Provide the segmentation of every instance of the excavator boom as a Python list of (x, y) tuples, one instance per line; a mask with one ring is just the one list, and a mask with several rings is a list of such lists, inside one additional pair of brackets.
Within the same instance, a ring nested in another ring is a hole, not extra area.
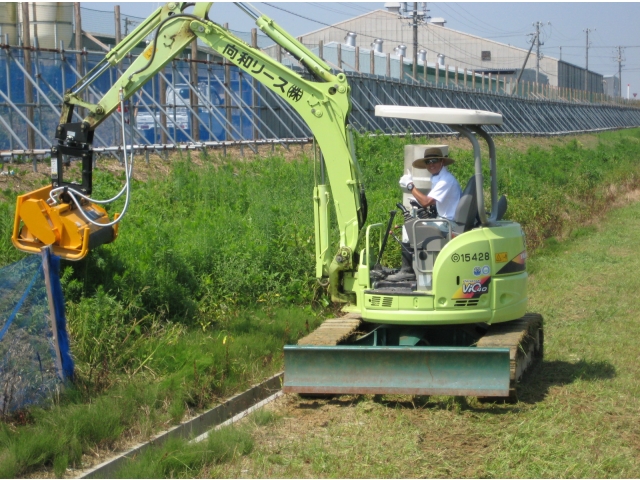
[[(329, 190), (323, 185), (316, 186), (315, 194), (316, 226), (318, 231), (316, 276), (333, 278), (335, 284), (340, 271), (354, 268), (354, 253), (366, 214), (363, 204), (364, 189), (359, 177), (347, 124), (351, 106), (349, 85), (343, 73), (334, 74), (329, 66), (265, 15), (254, 17), (259, 28), (303, 64), (317, 81), (310, 81), (235, 36), (229, 31), (209, 19), (210, 3), (196, 3), (192, 14), (185, 11), (190, 4), (183, 2), (170, 2), (157, 10), (118, 45), (93, 69), (66, 93), (56, 137), (58, 144), (52, 148), (52, 189), (65, 187), (89, 195), (91, 191), (91, 172), (93, 160), (92, 144), (94, 130), (116, 110), (122, 101), (129, 98), (197, 38), (212, 48), (222, 57), (278, 95), (297, 112), (313, 133), (323, 155), (334, 204), (339, 232), (338, 253), (332, 253), (328, 244), (328, 220)], [(56, 224), (55, 215), (46, 199), (49, 192), (39, 192), (37, 201), (32, 192), (18, 200), (13, 240), (16, 248), (34, 253), (46, 245), (52, 245), (58, 255), (71, 260), (82, 259), (91, 247), (86, 243), (87, 229), (100, 230), (98, 226), (74, 218), (71, 223), (81, 223), (71, 234)], [(96, 104), (83, 101), (82, 92), (110, 67), (116, 65), (150, 34), (154, 34), (152, 41)], [(66, 183), (62, 177), (64, 167), (75, 157), (83, 160), (83, 184)], [(89, 112), (82, 122), (71, 122), (75, 107), (83, 107)], [(353, 298), (335, 289), (331, 291), (335, 300), (344, 302)], [(85, 201), (81, 208), (87, 211), (98, 207)], [(74, 205), (69, 202), (63, 211), (74, 210)], [(101, 235), (108, 241), (115, 239), (115, 235)], [(24, 208), (38, 201), (38, 207)], [(104, 213), (101, 217), (106, 224), (108, 219)], [(73, 242), (67, 239), (74, 235)]]

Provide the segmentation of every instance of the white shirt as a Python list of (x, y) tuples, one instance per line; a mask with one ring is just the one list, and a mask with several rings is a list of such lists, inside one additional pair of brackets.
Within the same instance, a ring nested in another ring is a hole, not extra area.
[(438, 216), (449, 220), (453, 220), (461, 195), (461, 188), (458, 182), (452, 174), (451, 174), (444, 165), (439, 174), (432, 176), (432, 188), (428, 194), (428, 196), (436, 200), (436, 207)]

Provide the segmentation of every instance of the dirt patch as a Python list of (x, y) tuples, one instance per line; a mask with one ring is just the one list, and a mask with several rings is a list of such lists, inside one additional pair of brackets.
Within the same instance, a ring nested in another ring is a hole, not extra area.
[[(504, 136), (492, 136), (498, 152), (509, 151), (524, 153), (530, 148), (535, 146), (543, 150), (551, 151), (553, 147), (565, 145), (569, 139), (576, 139), (582, 148), (591, 149), (596, 148), (600, 140), (597, 134), (583, 134), (579, 135), (572, 135), (545, 137), (515, 136), (510, 135)], [(449, 145), (452, 150), (471, 150), (472, 148), (468, 140), (460, 136), (452, 137), (439, 137), (438, 141)], [(480, 146), (484, 154), (488, 152), (485, 142), (480, 142)]]
[[(192, 161), (196, 165), (210, 164), (219, 165), (231, 160), (236, 161), (250, 162), (273, 155), (277, 155), (289, 161), (299, 158), (303, 155), (313, 156), (313, 148), (311, 144), (298, 144), (290, 145), (286, 148), (280, 144), (254, 146), (256, 153), (248, 146), (234, 146), (228, 147), (224, 150), (220, 148), (209, 150), (205, 153), (197, 150), (189, 151)], [(0, 164), (0, 201), (3, 201), (1, 192), (22, 194), (50, 184), (50, 164), (48, 160), (37, 162), (34, 172), (34, 166), (31, 162), (10, 163)], [(178, 151), (167, 151), (165, 156), (154, 153), (135, 155), (134, 162), (133, 176), (135, 180), (144, 182), (154, 178), (165, 177), (170, 173), (172, 162), (185, 158), (188, 152)], [(124, 174), (124, 164), (109, 155), (96, 156), (96, 165), (93, 171), (106, 171), (115, 174)], [(80, 166), (74, 163), (71, 167), (64, 172), (64, 179), (70, 181), (80, 181), (81, 175)]]
[[(277, 155), (291, 161), (303, 155), (313, 156), (313, 145), (308, 143), (288, 145), (288, 148), (280, 144), (244, 146), (235, 145), (224, 148), (209, 149), (205, 152), (196, 150), (188, 151), (193, 163), (197, 165), (208, 164), (220, 165), (230, 160), (248, 162), (254, 161), (272, 155)], [(38, 161), (35, 172), (33, 164), (27, 161), (19, 163), (5, 163), (0, 171), (0, 192), (27, 193), (50, 183), (50, 161)], [(187, 151), (167, 151), (161, 155), (155, 152), (135, 156), (133, 176), (136, 180), (145, 182), (150, 179), (165, 176), (170, 173), (172, 162), (186, 157)], [(493, 138), (498, 151), (507, 151), (526, 152), (532, 145), (549, 151), (553, 146), (560, 146), (567, 142), (567, 136), (549, 137), (497, 136)], [(124, 164), (109, 155), (97, 156), (95, 170), (107, 171), (115, 174), (124, 173)], [(430, 137), (430, 143), (447, 143), (452, 150), (468, 151), (473, 149), (466, 138), (446, 136), (447, 137)], [(594, 148), (598, 143), (598, 136), (593, 134), (571, 136), (586, 148)], [(74, 164), (65, 174), (65, 178), (75, 181), (80, 180), (80, 167)], [(486, 151), (486, 145), (481, 141), (481, 148)]]
[[(243, 461), (240, 472), (230, 470), (209, 472), (224, 476), (281, 477), (292, 473), (290, 461), (295, 458), (305, 459), (294, 474), (303, 477), (318, 477), (326, 473), (348, 477), (358, 476), (356, 465), (370, 467), (366, 471), (374, 476), (413, 477), (479, 477), (487, 475), (477, 461), (478, 456), (487, 455), (496, 443), (483, 433), (470, 431), (469, 422), (474, 414), (470, 412), (461, 416), (455, 404), (450, 409), (442, 404), (408, 396), (343, 396), (327, 399), (302, 399), (296, 395), (286, 395), (265, 407), (280, 417), (280, 421), (254, 429), (254, 439), (260, 453)], [(401, 469), (387, 472), (385, 463), (394, 463), (397, 469), (399, 456), (404, 458)], [(271, 465), (262, 464), (255, 458), (267, 458)], [(440, 464), (436, 471), (427, 465)], [(326, 457), (326, 466), (318, 460)]]
[[(286, 147), (281, 144), (271, 144), (269, 145), (254, 145), (255, 153), (250, 146), (231, 146), (207, 150), (206, 153), (198, 150), (188, 151), (193, 163), (197, 165), (208, 164), (220, 165), (230, 160), (251, 162), (272, 155), (277, 155), (291, 161), (303, 155), (313, 156), (313, 144), (293, 144)], [(0, 201), (10, 193), (19, 195), (50, 184), (50, 161), (38, 161), (35, 172), (32, 162), (26, 161), (19, 163), (5, 163), (0, 171), (0, 194)], [(135, 156), (133, 175), (136, 180), (145, 182), (150, 179), (167, 176), (171, 170), (171, 163), (186, 157), (187, 151), (168, 151), (160, 155), (156, 151)], [(547, 137), (498, 136), (494, 138), (498, 151), (509, 149), (519, 152), (524, 152), (533, 145), (546, 149), (566, 143), (566, 137)], [(116, 174), (124, 174), (124, 164), (109, 155), (97, 156), (95, 170), (107, 171)], [(468, 151), (472, 148), (468, 140), (464, 138), (447, 136), (430, 138), (431, 143), (447, 143), (453, 151), (457, 150)], [(592, 148), (598, 144), (597, 134), (575, 136), (581, 144), (588, 148)], [(67, 180), (77, 181), (81, 178), (79, 165), (74, 165), (64, 174)], [(486, 150), (486, 146), (481, 143), (481, 147)]]
[(632, 189), (615, 196), (615, 200), (613, 203), (613, 207), (618, 207), (626, 205), (640, 201), (640, 189)]

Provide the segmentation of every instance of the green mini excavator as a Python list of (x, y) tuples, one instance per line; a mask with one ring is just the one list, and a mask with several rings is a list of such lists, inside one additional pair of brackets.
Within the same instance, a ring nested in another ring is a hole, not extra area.
[[(312, 197), (315, 216), (316, 277), (327, 284), (332, 301), (342, 304), (343, 317), (328, 320), (296, 345), (286, 346), (284, 391), (305, 394), (377, 393), (467, 395), (486, 397), (514, 397), (516, 384), (527, 367), (541, 358), (543, 342), (542, 317), (526, 313), (527, 285), (525, 236), (519, 224), (504, 220), (507, 199), (498, 196), (495, 146), (483, 126), (502, 124), (502, 116), (491, 112), (427, 107), (377, 106), (375, 115), (446, 124), (472, 142), (476, 172), (464, 189), (454, 220), (432, 219), (418, 206), (402, 207), (414, 276), (409, 280), (393, 281), (395, 270), (380, 265), (392, 223), (366, 225), (367, 209), (365, 192), (348, 123), (351, 108), (350, 87), (344, 73), (334, 73), (329, 65), (271, 20), (239, 4), (261, 30), (296, 59), (313, 80), (309, 80), (252, 47), (209, 18), (211, 3), (170, 2), (156, 10), (64, 95), (64, 103), (51, 154), (52, 184), (18, 197), (12, 240), (17, 248), (34, 254), (47, 245), (63, 259), (80, 260), (92, 249), (116, 239), (119, 218), (109, 219), (104, 209), (91, 200), (94, 130), (115, 112), (151, 78), (196, 39), (211, 47), (216, 53), (271, 90), (291, 106), (311, 130), (320, 149), (321, 178), (329, 181), (315, 186)], [(97, 104), (85, 101), (82, 94), (98, 77), (117, 64), (150, 35), (154, 38)], [(488, 144), (491, 170), (490, 189), (491, 212), (486, 209), (479, 138)], [(82, 183), (64, 181), (64, 166), (74, 159), (82, 160)], [(332, 204), (339, 235), (333, 242), (330, 236), (329, 209)], [(75, 107), (81, 107), (89, 113), (80, 122), (72, 122)]]

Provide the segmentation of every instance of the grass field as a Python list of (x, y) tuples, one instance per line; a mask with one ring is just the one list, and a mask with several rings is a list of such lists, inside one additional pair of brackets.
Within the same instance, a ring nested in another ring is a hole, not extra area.
[[(636, 245), (640, 235), (640, 202), (613, 211), (603, 223), (579, 230), (565, 242), (550, 241), (531, 262), (531, 310), (545, 315), (545, 360), (520, 384), (518, 404), (482, 404), (475, 399), (453, 397), (343, 396), (328, 400), (302, 400), (291, 394), (265, 407), (265, 411), (234, 428), (243, 434), (250, 432), (254, 444), (251, 452), (238, 450), (231, 462), (207, 461), (202, 464), (185, 464), (162, 470), (164, 475), (210, 478), (345, 478), (412, 477), (567, 478), (636, 478), (640, 476), (640, 385), (637, 380), (640, 373), (638, 339), (640, 325), (637, 321), (640, 259)], [(122, 476), (150, 477), (170, 457), (180, 458), (193, 447), (185, 442), (149, 454), (122, 471)]]
[[(96, 250), (83, 261), (65, 264), (62, 278), (77, 376), (76, 383), (48, 409), (35, 408), (4, 419), (0, 424), (0, 477), (63, 474), (68, 466), (88, 465), (104, 454), (143, 439), (281, 369), (283, 344), (292, 343), (334, 312), (326, 309), (326, 292), (314, 282), (312, 193), (314, 169), (308, 147), (304, 152), (284, 155), (284, 151), (255, 161), (207, 155), (138, 167), (132, 207), (117, 241)], [(580, 353), (578, 338), (565, 339), (576, 358), (554, 357), (568, 350), (552, 343), (566, 337), (554, 331), (554, 310), (570, 304), (583, 308), (561, 319), (584, 318), (587, 302), (593, 302), (594, 289), (605, 288), (599, 277), (585, 274), (575, 277), (582, 301), (553, 285), (538, 284), (541, 269), (565, 259), (559, 250), (592, 237), (605, 213), (640, 186), (640, 129), (554, 139), (497, 138), (501, 193), (509, 194), (509, 217), (523, 223), (531, 252), (552, 236), (562, 240), (556, 245), (551, 239), (541, 256), (534, 255), (531, 265), (534, 308), (548, 317), (547, 377), (560, 379), (542, 388), (547, 397), (563, 382), (573, 387), (588, 378), (588, 386), (618, 378), (618, 368)], [(295, 413), (336, 409), (336, 416), (361, 415), (384, 418), (397, 407), (408, 416), (415, 404), (423, 415), (443, 414), (437, 442), (456, 430), (443, 422), (450, 415), (492, 415), (492, 423), (539, 404), (540, 394), (522, 390), (523, 403), (516, 407), (471, 406), (457, 399), (390, 400), (361, 398), (300, 407)], [(404, 144), (428, 141), (421, 139), (358, 136), (357, 151), (368, 189), (369, 223), (383, 222), (401, 194), (397, 186)], [(265, 442), (259, 432), (293, 428), (306, 416), (286, 413), (255, 421), (256, 427), (251, 458), (268, 455), (263, 471), (252, 465), (252, 476), (286, 471), (300, 462), (299, 476), (348, 476), (340, 465), (326, 471), (313, 466), (335, 456), (318, 449), (317, 457), (283, 457), (284, 450), (264, 453)], [(3, 176), (0, 191), (0, 266), (24, 257), (9, 242), (15, 193), (29, 191), (47, 181), (44, 174), (29, 174), (29, 165), (15, 165), (18, 175)], [(200, 461), (188, 471), (170, 465), (163, 475), (245, 475), (230, 454), (221, 456), (230, 470), (211, 470), (209, 463)], [(96, 174), (97, 197), (105, 198), (118, 190), (122, 182), (120, 166), (103, 163)], [(451, 170), (464, 182), (473, 170), (469, 146), (450, 138), (452, 156), (458, 160)], [(617, 296), (612, 294), (593, 308), (608, 327), (619, 314)], [(480, 431), (470, 445), (492, 452), (498, 443), (490, 431)], [(591, 249), (584, 266), (611, 255), (612, 245), (603, 250)], [(392, 244), (383, 261), (390, 266), (399, 264), (399, 249)], [(339, 444), (325, 429), (341, 423), (332, 419), (317, 437)], [(482, 474), (480, 470), (452, 469), (450, 476)], [(376, 441), (392, 454), (396, 440)], [(320, 448), (315, 440), (288, 449)], [(367, 438), (351, 439), (359, 449)], [(558, 305), (535, 303), (558, 298)], [(573, 325), (577, 336), (583, 331), (577, 320)], [(377, 466), (378, 455), (365, 461)], [(561, 274), (552, 270), (545, 280)], [(238, 447), (244, 456), (252, 449)], [(429, 139), (429, 143), (443, 143), (443, 139)], [(432, 475), (449, 476), (442, 469)], [(535, 296), (546, 288), (552, 293)], [(346, 434), (335, 430), (338, 440)], [(369, 475), (382, 476), (375, 468)]]

